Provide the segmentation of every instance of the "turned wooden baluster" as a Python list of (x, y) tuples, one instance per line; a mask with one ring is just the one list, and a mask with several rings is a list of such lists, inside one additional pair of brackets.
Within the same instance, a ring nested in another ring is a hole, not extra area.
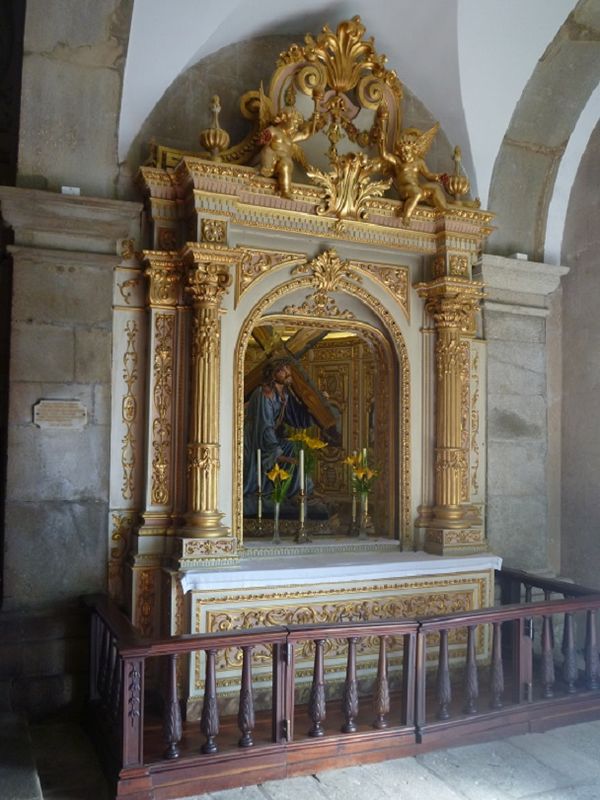
[(596, 610), (587, 610), (586, 627), (585, 658), (585, 673), (586, 687), (590, 690), (597, 690), (600, 686), (599, 676), (600, 668), (597, 643), (596, 626)]
[(355, 720), (358, 714), (359, 701), (358, 698), (358, 687), (356, 675), (356, 637), (350, 637), (348, 640), (348, 651), (346, 677), (342, 702), (342, 711), (345, 721), (341, 728), (342, 733), (351, 733), (356, 732), (357, 728)]
[(575, 684), (578, 677), (577, 657), (575, 643), (573, 613), (565, 613), (564, 622), (563, 652), (564, 656), (563, 667), (563, 678), (567, 686), (567, 692), (572, 694), (577, 692)]
[(314, 663), (313, 678), (309, 701), (309, 717), (312, 722), (312, 727), (307, 734), (312, 737), (320, 737), (324, 735), (324, 730), (322, 724), (326, 717), (325, 687), (324, 684), (324, 640), (316, 640), (315, 656)]
[(502, 699), (504, 691), (504, 681), (502, 657), (502, 630), (500, 621), (493, 623), (493, 630), (492, 653), (490, 697), (490, 708), (495, 709), (502, 708), (503, 704)]
[(438, 710), (437, 715), (438, 719), (443, 720), (450, 718), (449, 705), (452, 699), (449, 669), (448, 646), (448, 630), (440, 630), (439, 653), (437, 680), (437, 688)]
[[(551, 616), (550, 618), (550, 645), (552, 650), (554, 650), (555, 642), (553, 621)], [(545, 601), (552, 601), (552, 591), (547, 589), (544, 592), (544, 597)]]
[(170, 654), (168, 663), (167, 696), (165, 704), (165, 711), (163, 724), (164, 736), (167, 746), (167, 748), (164, 753), (164, 757), (169, 760), (178, 758), (180, 754), (179, 743), (182, 737), (182, 724), (180, 704), (178, 699), (177, 680), (177, 654)]
[(388, 725), (386, 717), (390, 709), (390, 702), (388, 678), (387, 665), (387, 637), (382, 635), (379, 639), (379, 652), (378, 669), (374, 694), (374, 708), (376, 716), (372, 726), (377, 729), (385, 729)]
[(118, 718), (120, 710), (120, 706), (122, 682), (122, 661), (115, 646), (115, 657), (112, 682), (111, 685), (110, 710), (114, 719)]
[(219, 719), (217, 702), (216, 679), (216, 667), (215, 660), (217, 651), (213, 649), (206, 650), (206, 662), (205, 685), (203, 704), (200, 725), (201, 732), (206, 736), (206, 741), (201, 748), (202, 753), (207, 754), (217, 753), (218, 748), (215, 738), (219, 731)]
[(98, 692), (101, 702), (104, 703), (106, 695), (106, 690), (108, 675), (110, 652), (110, 631), (105, 627), (103, 632), (98, 675)]
[(107, 670), (107, 674), (104, 692), (103, 703), (109, 713), (112, 713), (112, 707), (113, 689), (115, 677), (115, 671), (118, 660), (118, 655), (115, 641), (111, 636), (109, 644), (109, 653)]
[(252, 683), (252, 646), (242, 646), (243, 655), (242, 678), (240, 692), (238, 715), (238, 726), (243, 736), (239, 740), (239, 746), (245, 748), (253, 746), (254, 743), (252, 734), (255, 724), (254, 701)]
[(554, 669), (554, 662), (552, 642), (552, 618), (544, 615), (542, 629), (542, 651), (541, 664), (543, 695), (544, 698), (552, 698), (554, 695), (553, 687), (555, 678)]
[(468, 626), (467, 657), (465, 673), (465, 702), (464, 711), (468, 714), (476, 714), (478, 709), (477, 704), (479, 694), (476, 655), (475, 638), (476, 626)]

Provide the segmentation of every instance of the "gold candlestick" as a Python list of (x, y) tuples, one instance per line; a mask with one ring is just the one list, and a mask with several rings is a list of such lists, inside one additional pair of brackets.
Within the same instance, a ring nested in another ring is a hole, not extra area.
[(311, 542), (311, 540), (307, 533), (305, 524), (306, 512), (306, 494), (303, 488), (298, 494), (300, 506), (299, 507), (299, 528), (294, 541), (298, 544), (302, 544)]

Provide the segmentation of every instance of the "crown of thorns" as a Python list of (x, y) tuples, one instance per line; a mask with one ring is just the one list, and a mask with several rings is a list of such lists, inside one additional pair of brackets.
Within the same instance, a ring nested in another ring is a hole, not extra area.
[(263, 378), (265, 382), (270, 381), (278, 370), (285, 366), (289, 366), (292, 361), (290, 358), (278, 358), (267, 362), (263, 370)]

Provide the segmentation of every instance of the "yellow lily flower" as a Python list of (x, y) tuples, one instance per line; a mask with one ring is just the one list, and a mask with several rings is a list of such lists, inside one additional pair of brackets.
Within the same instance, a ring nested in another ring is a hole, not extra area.
[(309, 448), (315, 450), (319, 450), (327, 447), (327, 443), (315, 437), (306, 437), (306, 443)]
[(270, 471), (266, 473), (267, 477), (274, 483), (278, 481), (282, 482), (288, 479), (291, 475), (286, 470), (282, 468), (276, 463)]
[(307, 436), (305, 430), (301, 430), (286, 437), (291, 441), (306, 442)]

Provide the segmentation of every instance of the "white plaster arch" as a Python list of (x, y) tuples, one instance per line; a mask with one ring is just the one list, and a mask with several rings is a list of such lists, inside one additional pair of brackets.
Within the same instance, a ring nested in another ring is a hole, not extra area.
[(574, 184), (578, 168), (591, 136), (600, 117), (600, 83), (588, 100), (578, 120), (561, 161), (560, 167), (555, 181), (553, 195), (549, 206), (544, 251), (544, 262), (552, 264), (561, 265), (562, 246), (567, 212), (572, 188)]

